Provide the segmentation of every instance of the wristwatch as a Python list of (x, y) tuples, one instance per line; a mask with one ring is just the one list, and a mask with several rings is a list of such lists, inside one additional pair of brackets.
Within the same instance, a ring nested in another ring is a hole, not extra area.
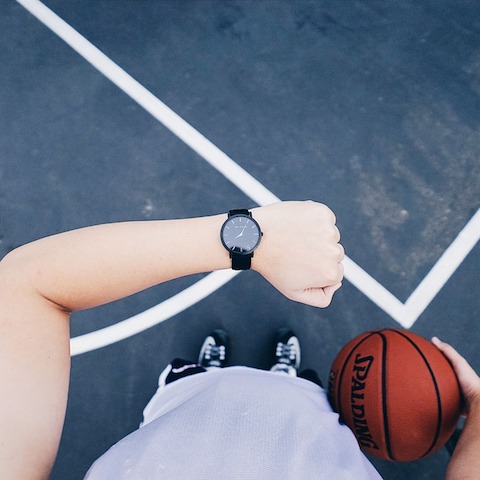
[(253, 252), (259, 245), (262, 234), (259, 224), (253, 218), (251, 212), (246, 209), (229, 210), (227, 219), (222, 226), (220, 234), (222, 243), (229, 252), (232, 263), (232, 270), (245, 270), (250, 269)]

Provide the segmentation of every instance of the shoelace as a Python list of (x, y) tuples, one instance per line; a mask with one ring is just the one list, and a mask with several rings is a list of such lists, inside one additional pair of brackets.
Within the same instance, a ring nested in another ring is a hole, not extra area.
[(283, 362), (288, 361), (289, 363), (295, 361), (296, 357), (297, 354), (293, 344), (287, 344), (280, 342), (278, 344), (277, 342), (276, 355), (278, 359), (279, 357), (279, 362)]
[(205, 359), (209, 360), (214, 359), (216, 359), (221, 361), (225, 360), (225, 346), (223, 345), (217, 346), (219, 345), (207, 345), (205, 352)]

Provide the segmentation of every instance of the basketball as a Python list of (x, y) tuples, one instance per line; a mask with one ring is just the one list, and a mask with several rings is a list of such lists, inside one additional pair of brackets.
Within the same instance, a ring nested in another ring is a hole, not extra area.
[(362, 450), (383, 459), (394, 461), (413, 461), (431, 454), (441, 448), (454, 432), (461, 413), (461, 394), (456, 376), (448, 360), (431, 342), (416, 334), (406, 331), (394, 329), (381, 329), (360, 334), (344, 346), (333, 362), (329, 378), (328, 393), (331, 406), (340, 416), (340, 420), (353, 431)]

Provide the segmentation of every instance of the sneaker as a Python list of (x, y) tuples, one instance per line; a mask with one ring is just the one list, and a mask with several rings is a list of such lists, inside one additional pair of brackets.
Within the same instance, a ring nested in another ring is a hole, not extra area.
[(277, 333), (277, 339), (275, 355), (275, 363), (270, 370), (273, 372), (280, 372), (285, 373), (296, 378), (301, 359), (301, 351), (299, 341), (293, 331), (287, 328), (282, 328)]
[(226, 364), (227, 352), (229, 340), (225, 331), (219, 329), (214, 331), (208, 336), (205, 338), (199, 354), (198, 363), (201, 366), (207, 369), (216, 368), (223, 368)]

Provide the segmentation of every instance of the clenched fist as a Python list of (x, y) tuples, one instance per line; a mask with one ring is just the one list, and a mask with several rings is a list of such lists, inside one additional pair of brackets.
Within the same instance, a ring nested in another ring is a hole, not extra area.
[(252, 263), (252, 268), (257, 271), (285, 296), (292, 300), (316, 307), (325, 307), (329, 305), (335, 291), (340, 288), (343, 275), (343, 266), (344, 250), (340, 242), (340, 235), (333, 212), (325, 205), (310, 201), (293, 201), (277, 203), (253, 210), (253, 217), (258, 220), (264, 234), (261, 243), (255, 253)]

